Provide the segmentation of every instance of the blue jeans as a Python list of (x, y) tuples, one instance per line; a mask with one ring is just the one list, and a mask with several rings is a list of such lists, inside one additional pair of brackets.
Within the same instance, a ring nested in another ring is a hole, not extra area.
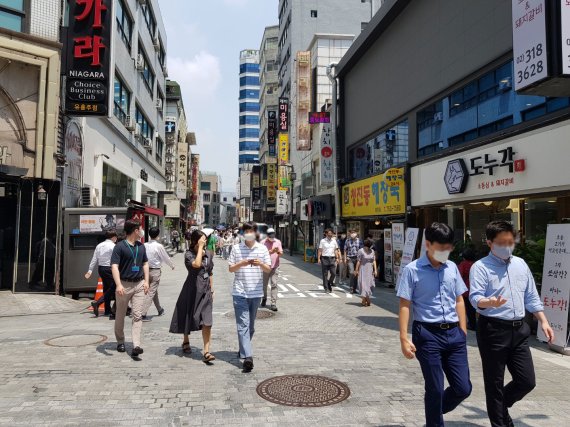
[[(444, 427), (443, 414), (450, 412), (471, 394), (472, 388), (469, 371), (467, 355), (466, 336), (462, 330), (458, 327), (446, 330), (438, 329), (434, 327), (427, 327), (418, 322), (414, 322), (412, 334), (413, 343), (416, 347), (416, 355), (421, 367), (425, 382), (425, 405), (426, 427)], [(450, 386), (444, 390), (444, 373)]]
[(239, 296), (233, 296), (233, 300), (238, 337), (240, 358), (252, 357), (252, 348), (251, 341), (253, 337), (255, 329), (254, 330), (256, 314), (261, 301), (261, 297), (257, 298), (247, 298)]

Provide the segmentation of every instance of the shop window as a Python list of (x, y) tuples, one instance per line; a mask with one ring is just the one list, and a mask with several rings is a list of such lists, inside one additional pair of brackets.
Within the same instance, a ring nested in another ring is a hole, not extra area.
[(131, 94), (120, 77), (119, 77), (117, 73), (115, 74), (114, 89), (114, 114), (122, 123), (126, 123), (126, 117), (129, 113), (130, 109)]
[(118, 170), (103, 162), (102, 198), (102, 206), (107, 207), (120, 207), (124, 206), (127, 199), (135, 199), (135, 180), (122, 173)]
[(21, 32), (25, 30), (24, 26), (26, 15), (26, 4), (24, 0), (5, 0), (0, 2), (0, 27), (14, 31)]
[(116, 13), (117, 29), (119, 33), (121, 38), (130, 51), (131, 47), (132, 29), (133, 25), (133, 21), (128, 12), (123, 0), (118, 0), (116, 3)]

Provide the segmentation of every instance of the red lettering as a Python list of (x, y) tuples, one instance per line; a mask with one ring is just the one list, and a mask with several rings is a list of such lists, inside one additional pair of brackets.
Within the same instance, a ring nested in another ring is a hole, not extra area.
[(91, 58), (91, 66), (101, 66), (101, 50), (105, 48), (102, 37), (98, 36), (86, 36), (84, 37), (80, 37), (74, 38), (75, 47), (74, 48), (74, 58)]
[(81, 21), (89, 17), (95, 8), (95, 15), (93, 19), (93, 28), (102, 28), (102, 17), (103, 11), (107, 10), (107, 7), (104, 5), (103, 0), (76, 0), (76, 3), (83, 6), (84, 8), (81, 14), (74, 16), (77, 20)]

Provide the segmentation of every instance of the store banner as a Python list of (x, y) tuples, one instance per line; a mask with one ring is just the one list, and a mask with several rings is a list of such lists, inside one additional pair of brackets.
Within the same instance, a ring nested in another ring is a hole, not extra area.
[(286, 215), (288, 212), (288, 204), (287, 191), (283, 190), (277, 190), (276, 198), (277, 196), (276, 205), (276, 214), (279, 215)]
[(402, 255), (396, 282), (398, 286), (403, 271), (406, 266), (413, 261), (419, 233), (419, 228), (411, 228), (406, 229), (405, 236), (405, 241)]
[(279, 162), (280, 165), (285, 165), (289, 163), (289, 135), (286, 133), (280, 133), (279, 136), (279, 146), (278, 150)]
[(392, 229), (385, 229), (384, 232), (384, 276), (387, 283), (393, 283), (393, 269), (392, 258), (393, 254), (392, 239)]
[[(555, 337), (553, 344), (560, 347), (568, 347), (568, 305), (570, 297), (570, 277), (568, 273), (570, 269), (570, 224), (548, 224), (547, 231), (542, 281), (541, 298), (544, 308), (544, 312), (550, 324), (554, 331)], [(547, 341), (542, 329), (538, 327), (538, 339), (545, 342)]]
[(392, 244), (393, 254), (392, 259), (393, 269), (393, 278), (395, 284), (399, 276), (405, 242), (404, 223), (392, 223)]
[(268, 111), (268, 144), (269, 146), (277, 144), (276, 143), (278, 126), (277, 125), (277, 112), (275, 111), (270, 111), (272, 110)]
[(277, 165), (273, 164), (267, 164), (267, 205), (275, 205), (276, 201), (277, 174)]
[(321, 185), (326, 186), (330, 186), (334, 185), (334, 154), (331, 142), (331, 134), (332, 132), (330, 123), (322, 126), (320, 153), (320, 177)]
[(82, 133), (78, 123), (74, 121), (70, 121), (66, 128), (64, 141), (67, 166), (63, 170), (63, 182), (64, 190), (63, 192), (65, 207), (78, 207), (81, 196), (81, 186), (83, 166), (83, 142)]
[(258, 173), (252, 173), (251, 177), (252, 181), (252, 188), (259, 188), (260, 186), (260, 174)]
[(69, 23), (64, 32), (64, 57), (62, 73), (65, 77), (64, 83), (65, 111), (66, 115), (83, 116), (105, 116), (108, 112), (110, 77), (110, 58), (112, 50), (111, 41), (111, 31), (113, 12), (113, 0), (86, 1), (82, 0), (68, 0), (69, 14)]
[(288, 190), (291, 184), (289, 174), (289, 170), (290, 168), (286, 166), (279, 166), (278, 171), (279, 176), (278, 179), (278, 189), (281, 190)]
[(343, 186), (342, 191), (342, 213), (343, 217), (377, 216), (380, 215), (403, 215), (406, 211), (406, 203), (404, 173), (404, 168), (395, 168), (387, 170), (384, 174), (362, 180)]
[(122, 229), (125, 221), (124, 217), (117, 217), (117, 215), (109, 214), (102, 214), (98, 215), (80, 215), (79, 224), (79, 233), (100, 233), (108, 230), (117, 229), (117, 228)]
[(279, 133), (287, 133), (289, 130), (289, 98), (279, 98), (279, 105), (278, 128)]
[(297, 151), (311, 151), (311, 129), (309, 123), (307, 123), (306, 118), (310, 111), (311, 99), (311, 51), (299, 51), (296, 55), (295, 68), (296, 66), (297, 98), (296, 109), (297, 147)]
[(185, 143), (178, 143), (177, 164), (177, 169), (176, 174), (177, 178), (176, 185), (176, 196), (180, 199), (186, 199), (188, 179), (188, 145)]

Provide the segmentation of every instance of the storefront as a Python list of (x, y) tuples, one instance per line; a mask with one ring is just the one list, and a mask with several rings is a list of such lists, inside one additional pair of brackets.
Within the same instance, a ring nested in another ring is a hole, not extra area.
[[(517, 240), (528, 244), (524, 250), (534, 250), (541, 261), (543, 253), (547, 224), (570, 222), (570, 169), (567, 162), (570, 157), (570, 146), (567, 139), (570, 134), (570, 121), (565, 121), (444, 158), (413, 166), (411, 170), (411, 202), (416, 214), (419, 227), (424, 227), (434, 221), (446, 222), (455, 229), (459, 247), (466, 245), (473, 246), (481, 257), (487, 253), (485, 227), (488, 222), (501, 219), (511, 221), (519, 232)], [(534, 273), (542, 273), (542, 261), (530, 266)]]

